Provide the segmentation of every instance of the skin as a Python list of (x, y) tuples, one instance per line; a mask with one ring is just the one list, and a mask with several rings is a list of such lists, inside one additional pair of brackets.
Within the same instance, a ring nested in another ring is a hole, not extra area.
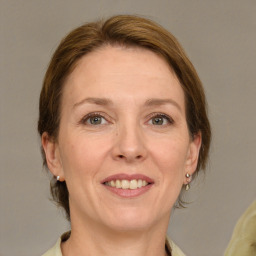
[[(187, 183), (186, 173), (192, 174), (196, 168), (201, 141), (200, 134), (191, 138), (189, 134), (185, 113), (185, 100), (183, 91), (175, 74), (164, 60), (154, 53), (146, 49), (105, 46), (83, 57), (79, 61), (76, 67), (65, 82), (62, 101), (60, 128), (57, 140), (51, 139), (45, 132), (42, 137), (42, 144), (46, 154), (48, 167), (55, 176), (60, 176), (60, 181), (66, 181), (70, 195), (71, 228), (72, 234), (68, 241), (62, 244), (63, 255), (114, 255), (165, 255), (165, 237), (171, 211), (183, 185)], [(118, 173), (133, 174), (142, 174), (151, 178), (155, 182), (148, 191), (139, 196), (131, 198), (124, 198), (111, 192), (100, 182), (105, 178)], [(92, 124), (92, 115), (100, 120), (98, 124)], [(155, 122), (160, 118), (160, 125)]]

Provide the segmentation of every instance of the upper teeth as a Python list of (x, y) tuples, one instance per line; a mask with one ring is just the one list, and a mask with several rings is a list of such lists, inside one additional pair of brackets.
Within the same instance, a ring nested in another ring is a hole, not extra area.
[(147, 184), (149, 183), (144, 180), (139, 179), (139, 180), (134, 179), (132, 180), (112, 180), (108, 182), (105, 183), (106, 185), (117, 188), (126, 189), (134, 189), (141, 188), (143, 186), (149, 185)]

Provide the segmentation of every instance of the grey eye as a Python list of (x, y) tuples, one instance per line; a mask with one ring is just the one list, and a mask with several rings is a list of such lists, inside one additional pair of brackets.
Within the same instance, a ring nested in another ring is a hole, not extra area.
[(106, 123), (106, 121), (103, 117), (99, 116), (93, 116), (89, 118), (88, 117), (87, 123), (88, 123), (92, 125), (99, 125), (105, 123)]
[(162, 117), (156, 117), (152, 118), (152, 124), (155, 125), (163, 125), (164, 123), (164, 118)]
[(156, 126), (162, 126), (166, 125), (174, 123), (173, 122), (173, 118), (172, 120), (169, 116), (162, 114), (156, 114), (158, 115), (154, 115), (149, 121), (149, 124)]
[(108, 121), (102, 114), (98, 113), (91, 113), (87, 114), (85, 117), (84, 116), (80, 122), (81, 124), (91, 126), (96, 126), (108, 124)]

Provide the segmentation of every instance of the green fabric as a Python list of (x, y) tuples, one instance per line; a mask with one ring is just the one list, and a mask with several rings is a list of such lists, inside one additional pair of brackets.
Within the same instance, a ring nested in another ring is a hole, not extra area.
[(227, 256), (256, 256), (256, 201), (254, 201), (241, 217), (238, 221), (234, 229), (232, 237), (226, 250), (224, 255)]

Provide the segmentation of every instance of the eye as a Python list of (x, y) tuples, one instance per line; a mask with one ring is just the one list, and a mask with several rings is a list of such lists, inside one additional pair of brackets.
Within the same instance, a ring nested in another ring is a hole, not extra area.
[(91, 113), (87, 115), (83, 118), (81, 122), (86, 125), (96, 125), (94, 126), (98, 125), (102, 125), (107, 124), (107, 120), (100, 114), (95, 113)]
[(105, 120), (103, 117), (99, 116), (93, 116), (95, 117), (91, 117), (86, 121), (93, 125), (97, 125), (102, 124)]
[(149, 124), (161, 126), (171, 124), (173, 123), (173, 119), (170, 117), (164, 114), (154, 114), (154, 116), (149, 120)]

